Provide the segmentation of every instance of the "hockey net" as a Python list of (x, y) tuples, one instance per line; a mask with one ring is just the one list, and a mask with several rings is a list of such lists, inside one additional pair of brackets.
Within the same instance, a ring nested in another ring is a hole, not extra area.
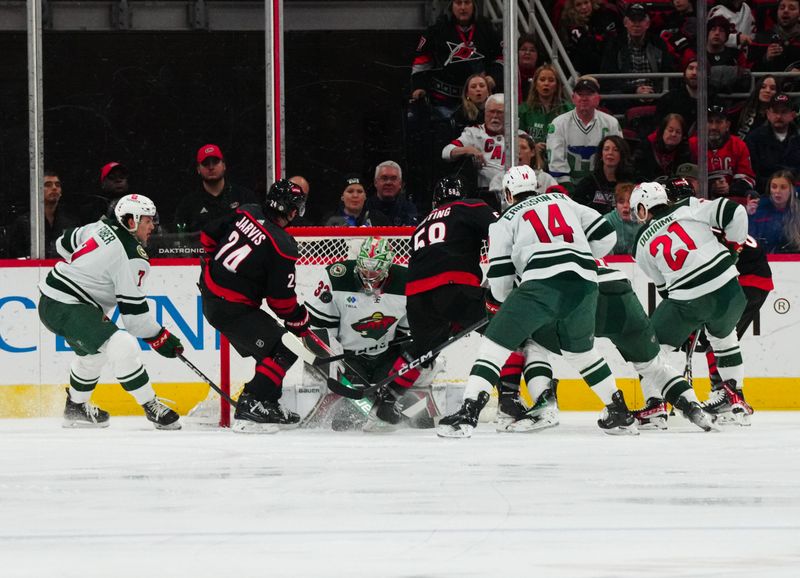
[[(288, 229), (298, 243), (299, 257), (297, 264), (297, 292), (301, 303), (315, 290), (323, 269), (336, 262), (355, 258), (362, 243), (368, 236), (377, 236), (388, 239), (395, 253), (394, 263), (407, 266), (410, 255), (413, 227), (309, 227)], [(284, 383), (283, 404), (303, 415), (308, 412), (319, 397), (324, 382), (297, 362), (287, 374)], [(254, 370), (253, 359), (243, 359), (223, 341), (220, 350), (220, 388), (237, 398), (245, 382), (251, 378)], [(208, 398), (192, 410), (189, 415), (195, 424), (229, 426), (232, 412), (229, 404), (211, 389)], [(484, 246), (483, 259), (487, 250)]]

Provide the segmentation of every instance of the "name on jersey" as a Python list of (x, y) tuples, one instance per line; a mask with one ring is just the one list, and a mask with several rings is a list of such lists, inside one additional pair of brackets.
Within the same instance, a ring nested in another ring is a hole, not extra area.
[(532, 206), (546, 202), (552, 201), (556, 199), (555, 195), (564, 196), (557, 193), (555, 194), (540, 194), (534, 197), (530, 197), (524, 200), (523, 202), (513, 205), (506, 210), (502, 217), (507, 220), (511, 220), (517, 213), (524, 209), (528, 209)]
[(447, 207), (440, 210), (435, 210), (430, 213), (420, 224), (424, 224), (430, 220), (439, 219), (449, 216), (451, 211), (451, 207)]
[(260, 228), (247, 217), (243, 216), (234, 226), (252, 241), (254, 245), (258, 246), (267, 236)]
[(98, 237), (103, 241), (105, 245), (109, 245), (111, 243), (115, 240), (116, 236), (112, 230), (108, 227), (104, 226), (99, 229), (98, 233)]
[(644, 247), (652, 237), (656, 235), (662, 228), (675, 220), (674, 214), (670, 214), (652, 223), (639, 239), (639, 245)]

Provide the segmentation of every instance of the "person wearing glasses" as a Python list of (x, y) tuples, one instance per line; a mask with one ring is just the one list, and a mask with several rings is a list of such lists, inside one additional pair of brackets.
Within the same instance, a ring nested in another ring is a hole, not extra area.
[(174, 223), (177, 231), (182, 232), (193, 232), (201, 230), (208, 222), (233, 211), (241, 205), (259, 202), (254, 193), (248, 189), (232, 183), (226, 179), (226, 164), (220, 147), (215, 144), (206, 144), (199, 148), (196, 155), (197, 167), (197, 172), (202, 181), (202, 189), (185, 195), (178, 205), (176, 210)]

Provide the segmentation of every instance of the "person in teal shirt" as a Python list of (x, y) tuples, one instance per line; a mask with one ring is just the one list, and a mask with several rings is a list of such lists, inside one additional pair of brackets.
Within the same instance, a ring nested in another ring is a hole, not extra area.
[(553, 66), (548, 63), (537, 68), (526, 101), (519, 106), (519, 128), (531, 136), (534, 140), (536, 163), (531, 165), (537, 169), (546, 169), (546, 156), (545, 152), (548, 127), (556, 116), (573, 109), (574, 105), (564, 97), (563, 87)]

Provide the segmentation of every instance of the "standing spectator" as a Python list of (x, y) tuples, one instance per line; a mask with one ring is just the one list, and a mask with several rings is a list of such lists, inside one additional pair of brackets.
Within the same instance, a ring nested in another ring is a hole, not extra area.
[(486, 79), (485, 75), (481, 73), (470, 76), (465, 83), (462, 93), (460, 106), (453, 115), (450, 124), (450, 131), (445, 142), (449, 142), (453, 138), (462, 132), (466, 127), (484, 123), (484, 111), (486, 101), (492, 92)]
[(695, 0), (672, 0), (673, 9), (666, 14), (660, 36), (675, 61), (686, 64), (688, 56), (697, 54), (697, 22), (695, 6)]
[(208, 144), (201, 147), (197, 152), (196, 158), (197, 164), (197, 171), (202, 181), (202, 189), (185, 195), (178, 204), (175, 215), (175, 226), (178, 231), (192, 232), (201, 230), (206, 224), (216, 218), (230, 213), (241, 205), (257, 203), (257, 199), (252, 191), (229, 182), (226, 178), (226, 164), (222, 152), (216, 144)]
[(598, 0), (566, 0), (560, 19), (559, 34), (562, 42), (573, 65), (579, 74), (584, 74), (600, 73), (601, 63), (604, 48), (608, 41), (616, 36), (619, 28), (618, 18), (606, 5)]
[[(518, 145), (517, 149), (518, 155), (516, 166), (520, 166), (525, 165), (535, 169), (535, 173), (537, 178), (537, 192), (542, 193), (546, 192), (552, 187), (559, 186), (556, 180), (548, 173), (543, 170), (544, 160), (539, 154), (531, 137), (526, 132), (518, 135)], [(502, 182), (505, 174), (501, 172), (494, 177), (490, 185), (490, 191), (496, 195), (500, 200), (501, 208), (504, 209), (508, 206), (504, 202), (504, 196), (502, 188)]]
[(459, 105), (460, 93), (466, 79), (472, 74), (485, 72), (491, 89), (502, 86), (503, 76), (503, 58), (501, 42), (490, 23), (481, 19), (476, 0), (451, 0), (443, 17), (422, 35), (416, 48), (411, 77), (412, 90), (411, 99), (415, 101), (427, 96), (430, 100), (435, 118), (448, 120)]
[[(601, 66), (601, 73), (644, 73), (671, 72), (675, 70), (675, 63), (662, 40), (658, 37), (649, 33), (650, 21), (647, 11), (643, 4), (635, 3), (627, 8), (623, 22), (625, 33), (618, 36), (606, 45)], [(612, 84), (612, 92), (644, 94), (654, 94), (654, 79), (635, 79), (622, 83)]]
[[(57, 173), (49, 169), (44, 171), (43, 193), (44, 199), (45, 258), (59, 258), (55, 245), (56, 240), (65, 230), (80, 225), (78, 217), (71, 208), (60, 203), (62, 195), (62, 184)], [(30, 228), (30, 213), (25, 213), (16, 218), (9, 228), (10, 257), (17, 258), (31, 256)]]
[(612, 225), (616, 232), (616, 243), (610, 254), (617, 255), (631, 255), (633, 251), (634, 243), (637, 233), (642, 226), (632, 218), (630, 203), (631, 193), (635, 185), (631, 182), (618, 182), (615, 188), (614, 193), (615, 210), (605, 214), (604, 219)]
[(305, 210), (304, 215), (299, 215), (292, 221), (291, 226), (293, 227), (314, 226), (314, 221), (308, 217), (308, 200), (310, 189), (310, 185), (308, 181), (305, 177), (298, 175), (288, 178), (289, 181), (298, 185), (301, 189), (306, 199)]
[(352, 174), (345, 177), (344, 184), (340, 205), (337, 211), (323, 220), (324, 226), (390, 226), (389, 219), (376, 209), (368, 210), (366, 206), (367, 196), (364, 184), (360, 176)]
[[(755, 83), (755, 87), (746, 101), (741, 106), (734, 132), (744, 140), (750, 131), (766, 122), (766, 111), (777, 91), (777, 82), (775, 77), (770, 74), (761, 78), (761, 80)], [(734, 108), (732, 112), (737, 111)]]
[(417, 210), (414, 204), (407, 199), (402, 191), (403, 183), (401, 166), (394, 161), (388, 160), (381, 163), (376, 167), (374, 181), (376, 189), (376, 196), (368, 198), (366, 205), (368, 211), (376, 210), (387, 217), (391, 226), (415, 226), (418, 218)]
[[(478, 175), (477, 184), (480, 198), (487, 199), (482, 197), (489, 188), (490, 184), (495, 175), (503, 172), (505, 159), (504, 126), (504, 94), (494, 94), (487, 99), (485, 110), (485, 124), (465, 128), (461, 135), (442, 149), (442, 158), (446, 161), (456, 161), (463, 158), (470, 160), (477, 168)], [(496, 209), (499, 203), (494, 203)]]
[(800, 133), (795, 123), (796, 115), (795, 105), (786, 94), (779, 93), (774, 96), (766, 113), (768, 122), (750, 132), (745, 140), (751, 155), (752, 165), (756, 175), (756, 191), (766, 190), (767, 183), (773, 173), (782, 168), (793, 170), (800, 168)]
[(534, 76), (526, 101), (519, 106), (519, 128), (528, 134), (534, 140), (537, 162), (540, 158), (543, 164), (531, 165), (539, 170), (546, 167), (546, 144), (548, 127), (556, 117), (573, 109), (574, 105), (564, 97), (563, 87), (554, 67), (548, 63), (538, 68)]
[(624, 139), (617, 135), (604, 136), (598, 146), (600, 158), (596, 163), (592, 173), (580, 181), (574, 189), (572, 196), (573, 200), (583, 205), (588, 206), (602, 214), (613, 211), (615, 204), (615, 188), (618, 181), (629, 181), (633, 180), (630, 149)]
[(684, 120), (679, 114), (671, 113), (664, 117), (658, 129), (651, 134), (647, 138), (634, 153), (634, 164), (639, 175), (645, 180), (652, 181), (658, 176), (674, 174), (679, 165), (690, 162), (691, 156), (686, 136), (686, 130)]
[(713, 19), (717, 17), (723, 18), (728, 24), (728, 29), (726, 31), (725, 45), (732, 48), (739, 48), (749, 45), (752, 41), (756, 33), (756, 26), (750, 6), (743, 0), (720, 0), (720, 2), (711, 8), (708, 13), (709, 22)]
[(750, 47), (750, 58), (754, 64), (753, 69), (757, 71), (786, 71), (800, 68), (800, 0), (781, 0), (778, 5), (777, 18), (777, 23), (771, 30), (757, 33)]
[(522, 34), (518, 41), (518, 89), (517, 102), (521, 103), (526, 98), (529, 93), (534, 80), (534, 76), (537, 69), (539, 53), (535, 37), (531, 34)]
[(612, 116), (597, 109), (600, 101), (600, 85), (594, 77), (584, 76), (577, 79), (571, 99), (576, 109), (557, 116), (548, 128), (547, 147), (549, 173), (570, 191), (574, 184), (590, 174), (594, 167), (599, 142), (606, 135), (622, 135), (619, 122)]
[[(755, 184), (755, 175), (751, 166), (750, 153), (743, 140), (736, 136), (730, 134), (730, 123), (724, 108), (718, 105), (712, 105), (708, 107), (707, 123), (708, 139), (707, 164), (710, 177), (709, 189), (709, 198), (714, 199), (724, 197), (743, 205), (746, 204), (746, 193), (751, 190)], [(696, 135), (688, 140), (693, 163), (697, 163), (698, 154), (697, 150), (698, 144)]]
[(767, 196), (761, 198), (757, 205), (748, 205), (749, 221), (749, 234), (757, 240), (767, 253), (787, 253), (800, 251), (800, 208), (794, 186), (795, 175), (789, 170), (779, 170), (769, 178), (767, 188)]
[(698, 69), (696, 56), (692, 55), (686, 63), (683, 73), (683, 81), (681, 85), (673, 88), (656, 102), (656, 117), (662, 119), (671, 113), (679, 114), (684, 120), (685, 127), (684, 136), (693, 132), (697, 115), (696, 111), (697, 105)]

